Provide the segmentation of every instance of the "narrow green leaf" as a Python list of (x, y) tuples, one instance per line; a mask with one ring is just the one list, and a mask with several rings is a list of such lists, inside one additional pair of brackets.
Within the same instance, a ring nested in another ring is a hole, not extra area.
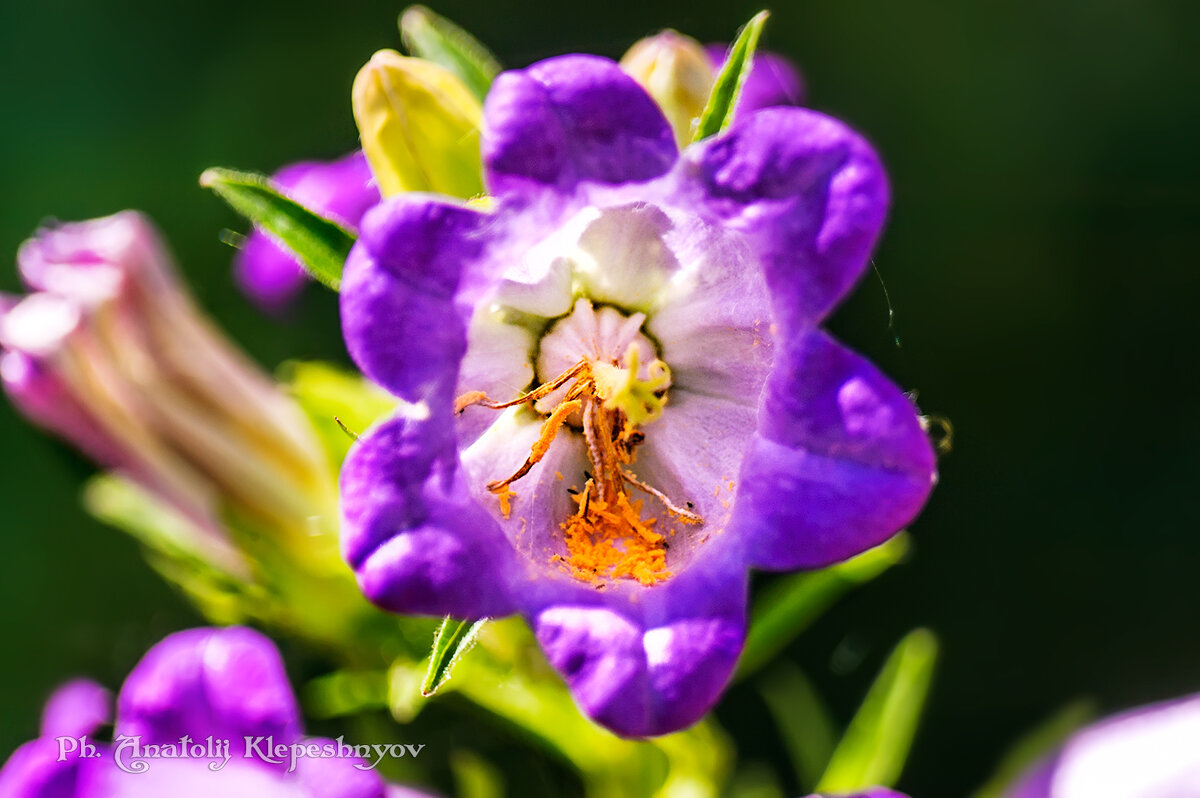
[(1039, 760), (1061, 744), (1073, 733), (1096, 716), (1097, 709), (1093, 701), (1081, 700), (1067, 705), (1019, 740), (1002, 758), (985, 785), (975, 792), (972, 798), (999, 798), (1007, 793), (1010, 786)]
[(817, 571), (797, 574), (777, 580), (756, 601), (752, 611), (750, 628), (737, 673), (739, 679), (750, 675), (771, 659), (845, 593), (858, 586), (872, 580), (902, 560), (909, 550), (908, 535), (900, 534), (877, 547), (837, 565)]
[(221, 168), (210, 168), (200, 176), (200, 185), (212, 190), (235, 210), (295, 253), (305, 268), (315, 279), (333, 290), (338, 290), (344, 262), (355, 240), (355, 236), (340, 225), (317, 214), (276, 191), (264, 175)]
[(501, 70), (501, 65), (486, 47), (465, 30), (423, 6), (417, 5), (406, 9), (400, 17), (399, 26), (404, 46), (412, 55), (436, 63), (456, 74), (481, 101), (485, 97), (493, 80)]
[(479, 632), (488, 619), (484, 618), (474, 622), (462, 621), (446, 616), (435, 635), (433, 647), (430, 654), (429, 665), (421, 686), (421, 694), (426, 697), (434, 695), (449, 678), (452, 670), (465, 654), (474, 646)]
[(836, 734), (833, 722), (818, 692), (800, 669), (791, 662), (779, 662), (760, 682), (759, 691), (779, 731), (799, 784), (806, 788), (814, 786), (827, 766), (836, 742)]
[(752, 66), (755, 51), (769, 12), (765, 10), (755, 15), (741, 30), (731, 46), (725, 62), (715, 81), (710, 97), (693, 135), (693, 141), (698, 141), (716, 134), (726, 128), (731, 121), (743, 86)]
[(907, 635), (892, 652), (834, 752), (817, 788), (820, 793), (852, 792), (874, 786), (892, 787), (901, 773), (911, 747), (928, 692), (937, 656), (938, 645), (935, 636), (929, 630), (917, 629)]

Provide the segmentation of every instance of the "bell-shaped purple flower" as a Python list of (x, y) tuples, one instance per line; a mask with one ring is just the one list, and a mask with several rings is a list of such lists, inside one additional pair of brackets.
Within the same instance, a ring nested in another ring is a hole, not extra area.
[(1037, 766), (1006, 793), (1007, 798), (1199, 798), (1200, 791), (1200, 695), (1136, 709), (1101, 721), (1073, 735), (1060, 749)]
[[(285, 166), (272, 177), (272, 183), (281, 192), (306, 207), (351, 229), (355, 229), (366, 210), (379, 202), (380, 194), (366, 159), (361, 151), (355, 151), (333, 162), (307, 161)], [(278, 313), (292, 301), (308, 279), (296, 256), (257, 228), (247, 236), (234, 260), (234, 277), (239, 288), (265, 310)]]
[(888, 190), (881, 163), (863, 139), (832, 118), (799, 108), (763, 110), (679, 154), (669, 125), (650, 97), (611, 60), (566, 55), (498, 76), (486, 100), (482, 147), (489, 209), (423, 194), (392, 196), (367, 214), (345, 269), (341, 298), (343, 330), (350, 352), (367, 375), (409, 404), (356, 443), (342, 470), (343, 550), (368, 598), (391, 611), (476, 617), (522, 612), (585, 713), (624, 736), (658, 735), (690, 725), (717, 702), (745, 640), (747, 569), (819, 568), (880, 544), (915, 517), (935, 482), (935, 456), (911, 401), (868, 362), (832, 340), (818, 325), (862, 274), (887, 212)]
[[(171, 635), (151, 649), (127, 679), (119, 695), (112, 742), (100, 742), (90, 737), (111, 721), (111, 700), (102, 687), (83, 680), (65, 685), (48, 701), (40, 737), (17, 749), (0, 772), (0, 795), (10, 798), (196, 798), (218, 795), (228, 798), (413, 798), (425, 794), (386, 783), (368, 764), (348, 753), (339, 754), (337, 742), (303, 736), (297, 704), (276, 647), (262, 635), (245, 627), (195, 629)], [(296, 758), (294, 770), (290, 755), (275, 761), (273, 746), (318, 745), (334, 755)], [(148, 746), (173, 746), (185, 755), (148, 757)], [(262, 740), (251, 749), (246, 740)]]

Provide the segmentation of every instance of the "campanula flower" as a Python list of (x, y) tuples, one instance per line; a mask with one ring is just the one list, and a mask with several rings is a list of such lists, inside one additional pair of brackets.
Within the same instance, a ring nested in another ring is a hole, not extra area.
[(1200, 750), (1195, 742), (1200, 738), (1200, 695), (1140, 708), (1101, 721), (1073, 735), (1061, 748), (1038, 765), (1006, 793), (1007, 798), (1197, 798), (1200, 794)]
[[(351, 230), (356, 228), (364, 212), (379, 201), (379, 190), (362, 151), (355, 151), (333, 162), (309, 161), (292, 164), (278, 171), (271, 179), (272, 185), (289, 198)], [(234, 275), (239, 288), (265, 310), (278, 312), (293, 300), (308, 279), (295, 255), (257, 228), (246, 238), (234, 260)]]
[[(80, 680), (60, 688), (46, 705), (40, 737), (18, 748), (0, 771), (0, 794), (8, 798), (194, 798), (217, 795), (227, 798), (412, 798), (425, 794), (385, 783), (375, 770), (345, 747), (350, 744), (304, 736), (297, 704), (276, 647), (266, 637), (248, 628), (200, 629), (173, 634), (154, 646), (130, 674), (118, 696), (111, 743), (94, 736), (112, 721), (111, 699), (101, 686)], [(186, 735), (190, 756), (172, 758), (148, 756), (146, 746), (179, 746)], [(322, 756), (298, 756), (293, 764), (290, 749), (294, 744), (323, 747)], [(286, 756), (276, 757), (265, 747), (266, 741), (289, 748)], [(247, 739), (262, 741), (250, 748)]]
[(572, 54), (499, 75), (486, 99), (481, 140), (488, 208), (430, 195), (397, 194), (367, 213), (345, 268), (341, 297), (343, 331), (350, 353), (368, 376), (407, 403), (396, 416), (372, 428), (352, 450), (342, 471), (343, 551), (368, 598), (394, 612), (476, 617), (523, 613), (585, 713), (624, 736), (658, 735), (690, 725), (716, 702), (742, 649), (746, 626), (747, 570), (817, 568), (846, 559), (887, 539), (916, 516), (934, 485), (935, 456), (911, 401), (867, 361), (837, 343), (818, 326), (864, 271), (889, 204), (885, 171), (864, 139), (825, 115), (795, 107), (748, 114), (720, 135), (678, 151), (672, 129), (649, 95), (611, 60)]

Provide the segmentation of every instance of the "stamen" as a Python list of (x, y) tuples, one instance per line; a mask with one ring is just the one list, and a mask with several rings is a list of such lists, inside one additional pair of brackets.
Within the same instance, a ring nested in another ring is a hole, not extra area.
[(581, 361), (554, 379), (513, 400), (506, 402), (496, 402), (492, 400), (482, 391), (469, 391), (456, 398), (454, 405), (455, 413), (460, 415), (467, 407), (478, 405), (497, 410), (516, 406), (537, 400), (548, 395), (582, 372), (588, 369), (588, 363), (585, 359)]
[(539, 437), (531, 448), (531, 453), (519, 470), (505, 480), (491, 482), (486, 486), (489, 491), (496, 493), (505, 489), (509, 485), (527, 474), (535, 464), (541, 460), (548, 451), (560, 427), (571, 414), (580, 409), (581, 402), (577, 400), (562, 402), (542, 425)]
[(481, 391), (468, 391), (455, 399), (455, 413), (462, 413), (467, 407), (478, 405), (498, 410), (534, 402), (569, 384), (565, 394), (542, 424), (540, 433), (523, 465), (508, 478), (488, 483), (485, 487), (498, 498), (502, 515), (508, 519), (515, 494), (510, 487), (544, 458), (562, 425), (578, 412), (582, 417), (582, 430), (591, 469), (584, 474), (588, 479), (582, 491), (569, 490), (579, 509), (561, 524), (567, 556), (552, 559), (563, 562), (573, 575), (584, 580), (631, 578), (647, 586), (671, 577), (666, 565), (667, 544), (664, 535), (654, 529), (659, 518), (642, 519), (642, 501), (631, 500), (626, 483), (655, 497), (673, 517), (690, 524), (703, 523), (699, 515), (674, 503), (667, 495), (622, 468), (634, 461), (637, 447), (646, 439), (638, 427), (655, 419), (662, 412), (665, 391), (670, 381), (669, 370), (659, 359), (652, 362), (647, 380), (638, 378), (639, 362), (636, 346), (626, 351), (626, 367), (583, 359), (557, 377), (508, 402), (496, 402)]
[(673, 514), (689, 522), (698, 524), (703, 523), (703, 519), (695, 513), (677, 506), (662, 492), (642, 481), (629, 472), (622, 469), (621, 474), (623, 479), (638, 488), (656, 497)]

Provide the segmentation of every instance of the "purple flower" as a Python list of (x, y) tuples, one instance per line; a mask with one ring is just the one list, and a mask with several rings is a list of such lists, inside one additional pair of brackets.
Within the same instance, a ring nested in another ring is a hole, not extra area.
[[(802, 75), (790, 60), (779, 54), (760, 50), (755, 54), (751, 70), (743, 85), (734, 119), (740, 119), (756, 110), (771, 107), (804, 105), (807, 98), (806, 87)], [(721, 68), (727, 56), (727, 44), (707, 44), (705, 48), (716, 71)]]
[[(300, 204), (351, 229), (357, 226), (364, 212), (379, 201), (380, 195), (366, 159), (361, 151), (356, 151), (340, 159), (331, 162), (309, 161), (289, 165), (275, 174), (271, 180), (276, 188)], [(306, 282), (307, 276), (296, 257), (262, 231), (256, 229), (247, 238), (235, 258), (234, 267), (235, 280), (244, 293), (268, 311), (278, 312), (292, 301)]]
[(658, 735), (690, 725), (716, 703), (741, 650), (745, 634), (747, 569), (817, 569), (883, 542), (915, 517), (934, 484), (935, 457), (911, 401), (870, 364), (831, 339), (818, 325), (861, 275), (884, 220), (889, 193), (879, 159), (864, 140), (833, 119), (805, 109), (770, 109), (746, 116), (720, 136), (677, 151), (670, 127), (648, 95), (613, 62), (594, 56), (563, 56), (498, 76), (486, 100), (482, 150), (491, 211), (428, 195), (398, 195), (370, 210), (346, 265), (341, 296), (343, 330), (350, 352), (368, 376), (410, 404), (356, 443), (342, 472), (343, 550), (368, 598), (391, 611), (477, 617), (523, 612), (585, 713), (624, 736)]
[(1196, 798), (1200, 793), (1200, 695), (1136, 709), (1099, 722), (1077, 733), (1059, 750), (1032, 770), (1007, 793), (1007, 798)]
[[(96, 684), (82, 680), (62, 687), (48, 702), (39, 737), (16, 750), (0, 772), (0, 795), (10, 798), (184, 798), (218, 795), (228, 798), (405, 798), (424, 794), (386, 784), (370, 766), (352, 755), (338, 755), (338, 741), (303, 737), (297, 705), (276, 648), (266, 637), (248, 628), (196, 629), (171, 635), (151, 649), (127, 679), (119, 695), (112, 743), (98, 742), (90, 736), (112, 720), (109, 694)], [(333, 756), (297, 758), (292, 771), (290, 754), (274, 762), (267, 745), (329, 746)], [(145, 746), (186, 747), (191, 755), (183, 758), (150, 757)], [(66, 739), (86, 735), (96, 754), (89, 757), (81, 745), (72, 748)], [(229, 740), (229, 759), (223, 763), (222, 740)], [(246, 739), (261, 740), (255, 749), (247, 748)]]

